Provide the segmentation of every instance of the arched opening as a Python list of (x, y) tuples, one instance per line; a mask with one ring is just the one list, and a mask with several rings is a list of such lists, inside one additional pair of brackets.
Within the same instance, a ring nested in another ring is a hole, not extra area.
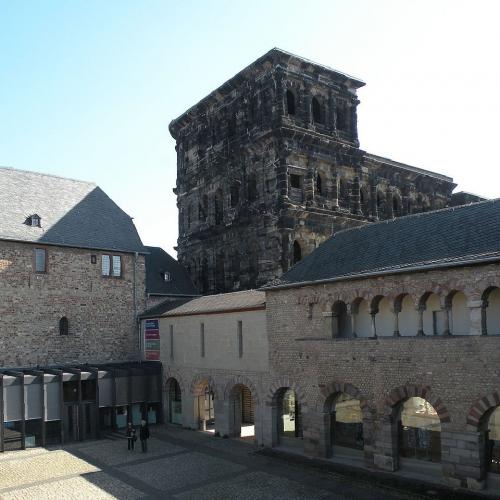
[(404, 336), (416, 336), (418, 329), (418, 314), (413, 301), (410, 295), (407, 294), (397, 300), (396, 303), (396, 311), (399, 305), (398, 325), (399, 329), (399, 335)]
[(204, 223), (207, 219), (208, 209), (208, 199), (207, 195), (203, 195), (199, 204), (199, 209), (198, 213), (199, 221)]
[(302, 427), (302, 419), (300, 403), (296, 395), (295, 391), (289, 388), (282, 388), (277, 395), (277, 409), (278, 443), (283, 445), (298, 446), (302, 446), (302, 440), (303, 436)]
[(386, 215), (386, 199), (385, 195), (382, 190), (377, 190), (377, 214), (379, 219), (384, 218)]
[(234, 183), (233, 183), (230, 189), (230, 199), (231, 207), (233, 208), (237, 206), (239, 202), (239, 194), (240, 184), (236, 182)]
[(255, 436), (255, 416), (254, 418), (255, 408), (254, 401), (250, 390), (246, 385), (240, 384), (236, 384), (232, 389), (229, 395), (229, 431), (231, 437), (236, 437), (247, 438), (252, 440)]
[(287, 89), (286, 94), (287, 109), (287, 113), (290, 115), (295, 115), (296, 113), (295, 96), (293, 92), (289, 89)]
[(224, 265), (225, 259), (223, 253), (219, 253), (216, 257), (215, 268), (215, 293), (223, 293), (225, 290), (225, 270)]
[(392, 336), (394, 332), (394, 317), (390, 303), (386, 297), (377, 297), (373, 300), (372, 307), (372, 312), (376, 312), (375, 317), (375, 330), (377, 336)]
[(497, 406), (487, 413), (482, 420), (485, 431), (485, 463), (487, 472), (496, 474), (500, 474), (500, 406)]
[(404, 458), (409, 458), (433, 462), (441, 462), (441, 424), (439, 416), (433, 406), (425, 399), (418, 397), (411, 397), (401, 404), (398, 415), (398, 447), (400, 456)]
[(350, 195), (348, 182), (346, 179), (342, 178), (339, 181), (339, 193), (338, 202), (340, 207), (348, 209), (350, 205)]
[(202, 293), (208, 293), (209, 289), (208, 265), (208, 261), (205, 257), (202, 261), (201, 270), (201, 275), (200, 279), (201, 285), (201, 289)]
[(456, 291), (451, 293), (448, 299), (451, 297), (451, 308), (450, 329), (451, 335), (470, 335), (470, 313), (467, 304), (467, 299), (464, 293), (460, 291)]
[(425, 335), (442, 335), (445, 331), (445, 319), (446, 311), (442, 310), (439, 296), (432, 292), (428, 292), (423, 295), (420, 301), (421, 306), (423, 309), (423, 331)]
[(324, 192), (325, 187), (324, 186), (324, 182), (321, 174), (318, 173), (316, 177), (316, 191), (318, 195), (323, 196), (325, 195), (325, 190)]
[(360, 189), (359, 196), (360, 194), (360, 209), (363, 215), (368, 216), (370, 212), (369, 201), (369, 194), (368, 190), (365, 186), (361, 186)]
[(298, 263), (301, 259), (302, 261), (302, 250), (300, 244), (297, 242), (299, 241), (294, 241), (293, 246), (293, 263), (294, 265)]
[(353, 316), (353, 336), (366, 338), (372, 336), (371, 318), (369, 305), (367, 301), (361, 298), (357, 298), (352, 304), (351, 309), (351, 313)]
[(348, 127), (348, 112), (345, 106), (339, 105), (337, 108), (337, 129), (343, 131), (347, 131)]
[(67, 336), (69, 333), (69, 322), (67, 317), (64, 316), (60, 318), (59, 323), (59, 334), (62, 335)]
[(198, 426), (199, 430), (211, 432), (215, 432), (215, 422), (214, 399), (214, 391), (208, 382), (205, 381), (200, 383), (196, 392), (197, 393), (195, 407), (198, 417)]
[(392, 199), (393, 207), (393, 217), (398, 217), (402, 215), (401, 211), (402, 207), (401, 199), (397, 193), (393, 193)]
[(182, 425), (182, 397), (181, 390), (180, 386), (178, 382), (175, 378), (172, 378), (167, 381), (167, 398), (168, 405), (167, 412), (168, 422), (173, 424)]
[(483, 295), (484, 313), (486, 317), (485, 318), (484, 325), (487, 330), (482, 333), (489, 335), (500, 335), (500, 288), (494, 287), (490, 287)]
[(256, 177), (253, 175), (249, 175), (247, 183), (248, 201), (251, 202), (255, 201), (257, 198), (257, 186)]
[(312, 100), (312, 115), (313, 121), (314, 123), (323, 124), (324, 121), (323, 116), (322, 107), (319, 100), (315, 97), (313, 97)]
[(329, 414), (330, 438), (330, 444), (334, 456), (338, 454), (352, 454), (352, 450), (364, 450), (363, 418), (360, 401), (357, 399), (345, 393), (341, 393), (331, 396), (326, 403), (326, 410)]
[(348, 315), (347, 308), (346, 304), (342, 301), (338, 301), (333, 304), (332, 311), (332, 336), (335, 338), (347, 338), (352, 336), (351, 331), (351, 325), (350, 316)]
[(218, 189), (215, 194), (214, 202), (215, 218), (215, 224), (218, 225), (222, 224), (224, 215), (223, 196), (222, 190)]

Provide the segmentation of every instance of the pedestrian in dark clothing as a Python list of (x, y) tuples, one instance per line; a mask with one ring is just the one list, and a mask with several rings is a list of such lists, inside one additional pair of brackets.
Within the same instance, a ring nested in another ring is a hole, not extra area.
[(128, 450), (133, 452), (134, 448), (134, 444), (137, 438), (136, 433), (136, 431), (131, 422), (129, 422), (127, 426), (126, 434), (128, 443)]
[(141, 420), (141, 425), (139, 433), (139, 435), (141, 443), (142, 452), (147, 452), (147, 441), (150, 437), (149, 428), (146, 421), (145, 420)]

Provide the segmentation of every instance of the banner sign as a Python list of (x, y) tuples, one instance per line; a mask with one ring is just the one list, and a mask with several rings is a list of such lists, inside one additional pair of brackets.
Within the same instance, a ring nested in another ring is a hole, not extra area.
[(144, 341), (145, 359), (149, 360), (160, 361), (160, 342), (159, 323), (159, 319), (149, 319), (145, 321), (144, 328)]

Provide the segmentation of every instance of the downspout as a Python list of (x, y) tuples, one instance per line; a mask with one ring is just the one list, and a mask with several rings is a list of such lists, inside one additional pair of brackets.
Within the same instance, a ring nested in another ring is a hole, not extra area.
[(134, 252), (133, 280), (133, 299), (134, 317), (134, 321), (137, 326), (137, 332), (139, 351), (139, 359), (142, 359), (141, 347), (142, 347), (141, 343), (140, 330), (140, 323), (138, 319), (137, 307), (137, 303), (136, 288), (137, 288), (136, 281), (137, 277), (136, 276), (136, 269), (138, 257), (138, 252)]

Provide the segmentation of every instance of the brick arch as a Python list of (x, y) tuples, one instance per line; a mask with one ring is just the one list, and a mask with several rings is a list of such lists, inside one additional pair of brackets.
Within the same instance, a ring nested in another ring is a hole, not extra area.
[(265, 405), (271, 406), (275, 403), (275, 399), (278, 392), (282, 389), (293, 389), (301, 406), (301, 410), (303, 414), (307, 412), (308, 405), (306, 400), (305, 393), (300, 386), (294, 382), (286, 378), (281, 378), (274, 381), (271, 385), (265, 399)]
[(419, 385), (405, 385), (391, 390), (384, 403), (384, 412), (387, 417), (392, 416), (398, 404), (407, 399), (413, 397), (419, 397), (429, 402), (433, 407), (439, 416), (441, 423), (447, 423), (451, 422), (448, 410), (440, 398), (433, 394), (429, 386)]
[(201, 396), (201, 387), (200, 387), (203, 382), (207, 382), (210, 386), (213, 391), (214, 395), (214, 399), (219, 399), (220, 397), (218, 385), (213, 377), (207, 375), (199, 374), (194, 376), (190, 385), (190, 394), (194, 396)]
[(359, 400), (361, 409), (363, 416), (363, 420), (372, 418), (371, 410), (366, 399), (363, 396), (358, 388), (350, 383), (336, 382), (332, 382), (325, 385), (320, 385), (320, 393), (317, 404), (317, 411), (322, 412), (326, 411), (325, 405), (330, 397), (339, 394), (346, 394), (358, 400)]
[(186, 395), (187, 387), (183, 377), (179, 371), (171, 368), (165, 368), (163, 375), (163, 390), (167, 390), (167, 382), (171, 379), (175, 379), (178, 383), (180, 387), (182, 395)]
[(233, 388), (237, 385), (242, 385), (247, 386), (251, 393), (252, 398), (257, 406), (260, 402), (260, 396), (255, 385), (252, 380), (242, 375), (237, 375), (232, 377), (226, 384), (224, 389), (223, 394), (224, 399), (229, 399), (230, 394)]
[(467, 415), (467, 424), (474, 427), (477, 430), (484, 415), (491, 409), (495, 407), (500, 406), (500, 391), (494, 391), (494, 392), (477, 400), (471, 407)]

